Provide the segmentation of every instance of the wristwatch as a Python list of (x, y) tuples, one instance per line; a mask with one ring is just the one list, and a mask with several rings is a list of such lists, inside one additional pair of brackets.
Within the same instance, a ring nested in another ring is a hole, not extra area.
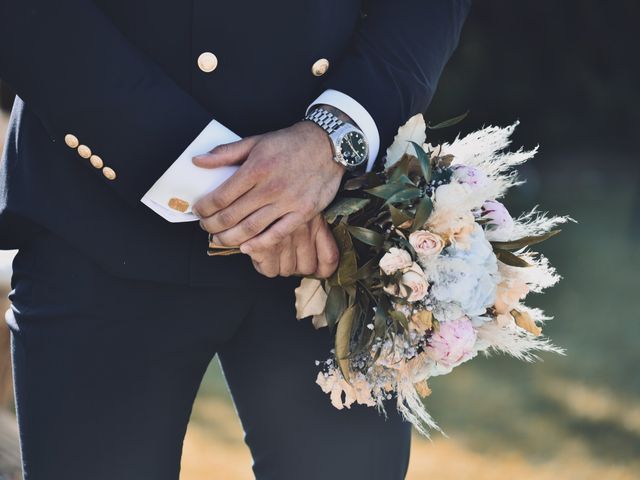
[(304, 119), (315, 123), (327, 132), (332, 143), (334, 156), (334, 160), (347, 168), (347, 170), (356, 170), (367, 161), (369, 154), (369, 147), (364, 133), (352, 124), (342, 121), (335, 115), (324, 108), (318, 107), (309, 112)]

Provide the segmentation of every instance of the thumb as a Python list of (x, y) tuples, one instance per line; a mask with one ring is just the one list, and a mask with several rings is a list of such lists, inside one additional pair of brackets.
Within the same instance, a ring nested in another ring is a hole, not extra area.
[(219, 145), (207, 153), (193, 157), (192, 161), (196, 166), (204, 168), (215, 168), (223, 166), (237, 165), (243, 163), (246, 159), (251, 151), (258, 142), (261, 136), (251, 136), (235, 142)]

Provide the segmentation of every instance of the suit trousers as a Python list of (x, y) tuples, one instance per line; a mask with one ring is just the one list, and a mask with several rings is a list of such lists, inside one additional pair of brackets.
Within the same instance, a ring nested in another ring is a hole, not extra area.
[[(333, 344), (327, 329), (315, 331), (309, 321), (295, 321), (294, 296), (295, 279), (275, 279), (256, 289), (199, 287), (158, 283), (114, 277), (64, 241), (46, 232), (21, 249), (14, 262), (11, 298), (13, 306), (6, 316), (12, 331), (16, 402), (26, 480), (176, 480), (179, 476), (182, 445), (192, 406), (203, 376), (214, 355), (218, 355), (254, 460), (253, 471), (257, 480), (398, 480), (405, 477), (410, 451), (410, 425), (401, 419), (391, 403), (387, 418), (372, 408), (357, 406), (340, 411), (331, 406), (328, 396), (315, 384), (318, 368), (315, 361), (326, 359)], [(213, 470), (210, 479), (222, 478)]]

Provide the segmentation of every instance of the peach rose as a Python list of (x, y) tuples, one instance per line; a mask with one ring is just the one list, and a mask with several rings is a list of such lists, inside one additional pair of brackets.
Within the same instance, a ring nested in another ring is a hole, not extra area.
[(421, 267), (416, 263), (413, 263), (408, 270), (405, 271), (402, 276), (399, 285), (389, 285), (384, 287), (384, 290), (388, 293), (392, 295), (404, 298), (410, 302), (416, 302), (421, 300), (428, 294), (429, 284), (425, 274)]
[(444, 240), (438, 235), (426, 230), (418, 230), (410, 234), (409, 241), (416, 252), (422, 258), (435, 256), (439, 255), (445, 245)]
[(394, 247), (393, 247), (380, 259), (379, 266), (385, 274), (390, 275), (400, 270), (404, 270), (410, 267), (413, 262), (411, 256), (407, 251)]

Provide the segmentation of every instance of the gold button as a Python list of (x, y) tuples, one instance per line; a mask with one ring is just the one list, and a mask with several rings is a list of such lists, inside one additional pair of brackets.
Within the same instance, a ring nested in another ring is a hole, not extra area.
[(174, 197), (169, 200), (168, 205), (171, 208), (180, 212), (186, 212), (189, 206), (189, 202), (185, 200), (175, 197)]
[(115, 180), (116, 176), (116, 174), (114, 170), (112, 168), (108, 167), (104, 167), (102, 170), (104, 176), (109, 180)]
[(319, 77), (325, 74), (329, 68), (329, 61), (325, 58), (321, 58), (314, 63), (311, 70), (312, 70), (313, 75)]
[(65, 142), (67, 146), (74, 149), (78, 147), (79, 143), (79, 141), (77, 137), (71, 134), (67, 134), (66, 136), (65, 134)]
[(89, 160), (90, 160), (91, 165), (97, 169), (101, 169), (104, 165), (103, 161), (100, 157), (96, 155), (92, 155)]
[(215, 54), (208, 52), (203, 52), (198, 58), (197, 62), (199, 67), (203, 72), (208, 73), (212, 72), (217, 68), (218, 64), (218, 60)]
[(80, 145), (77, 149), (78, 153), (81, 157), (85, 159), (89, 159), (90, 158), (92, 154), (90, 148), (84, 145)]

